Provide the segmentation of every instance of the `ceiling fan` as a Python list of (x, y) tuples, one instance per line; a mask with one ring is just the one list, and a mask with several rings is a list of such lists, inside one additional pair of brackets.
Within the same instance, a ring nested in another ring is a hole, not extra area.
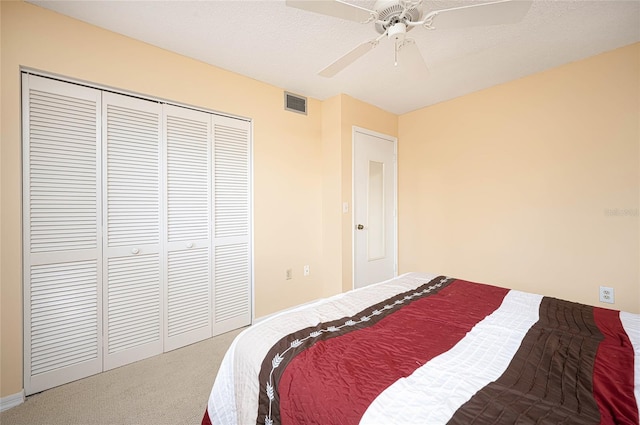
[(287, 6), (365, 24), (373, 24), (379, 35), (373, 39), (362, 43), (317, 73), (324, 77), (331, 78), (374, 48), (386, 37), (394, 43), (394, 64), (398, 64), (399, 58), (407, 58), (413, 66), (426, 66), (413, 38), (406, 37), (407, 32), (420, 25), (428, 30), (459, 28), (483, 25), (492, 25), (516, 23), (522, 20), (530, 8), (532, 0), (501, 0), (432, 11), (424, 15), (421, 9), (423, 0), (377, 0), (372, 10), (340, 0), (286, 0)]

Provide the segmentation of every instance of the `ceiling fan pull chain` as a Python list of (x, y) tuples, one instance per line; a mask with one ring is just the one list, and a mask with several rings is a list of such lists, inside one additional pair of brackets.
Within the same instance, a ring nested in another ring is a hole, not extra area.
[(400, 40), (396, 39), (394, 45), (395, 45), (394, 52), (394, 66), (397, 66), (398, 64), (398, 56)]

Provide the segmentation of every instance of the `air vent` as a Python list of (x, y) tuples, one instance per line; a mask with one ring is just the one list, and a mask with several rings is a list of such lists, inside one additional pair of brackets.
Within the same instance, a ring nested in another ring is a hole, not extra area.
[(285, 91), (284, 96), (285, 110), (286, 110), (307, 115), (307, 101), (306, 97), (299, 96)]

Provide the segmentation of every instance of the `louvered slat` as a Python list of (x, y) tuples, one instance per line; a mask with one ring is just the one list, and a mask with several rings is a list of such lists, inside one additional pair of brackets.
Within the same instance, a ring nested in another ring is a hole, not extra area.
[(35, 376), (81, 362), (99, 358), (98, 325), (98, 292), (97, 288), (98, 276), (98, 265), (96, 260), (32, 266), (30, 279), (31, 285), (31, 321), (30, 334), (31, 356), (31, 375)]
[(215, 251), (215, 321), (218, 323), (240, 316), (246, 315), (250, 308), (250, 276), (248, 264), (249, 264), (249, 248), (247, 243), (240, 243), (221, 246), (217, 246)]
[(160, 293), (159, 278), (160, 267), (158, 255), (144, 255), (133, 257), (115, 258), (109, 259), (108, 266), (109, 285), (108, 292), (108, 352), (112, 354), (141, 345), (160, 340), (160, 326), (161, 320), (159, 307), (160, 303)]
[(107, 113), (107, 234), (109, 247), (150, 244), (159, 244), (159, 212), (159, 114), (112, 104), (108, 104), (106, 109)]
[(169, 115), (167, 119), (167, 163), (168, 217), (168, 241), (208, 239), (209, 229), (209, 131), (208, 116), (203, 117), (208, 121), (190, 119)]
[(31, 238), (30, 242), (31, 252), (47, 252), (64, 250), (96, 248), (98, 243), (97, 238), (97, 204), (96, 183), (98, 166), (96, 152), (96, 101), (37, 90), (29, 90), (29, 127), (30, 233)]
[(245, 236), (249, 234), (249, 165), (249, 134), (248, 129), (230, 125), (226, 123), (214, 123), (214, 134), (215, 138), (214, 147), (214, 182), (215, 204), (214, 217), (216, 238), (239, 236)]
[(194, 249), (192, 250), (169, 253), (168, 264), (168, 280), (170, 284), (168, 288), (168, 333), (169, 337), (204, 327), (210, 326), (210, 318), (209, 265), (209, 249)]

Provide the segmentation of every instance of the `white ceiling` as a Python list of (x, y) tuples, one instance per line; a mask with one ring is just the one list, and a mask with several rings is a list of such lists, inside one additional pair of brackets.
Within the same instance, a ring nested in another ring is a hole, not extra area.
[[(287, 7), (284, 0), (144, 1), (54, 1), (32, 0), (32, 3), (142, 41), (282, 88), (298, 94), (323, 100), (340, 93), (344, 93), (393, 113), (401, 114), (472, 92), (640, 41), (640, 0), (535, 0), (523, 21), (518, 24), (430, 31), (418, 26), (408, 33), (415, 40), (429, 68), (429, 73), (417, 75), (400, 66), (393, 67), (393, 46), (388, 40), (331, 79), (318, 76), (317, 72), (359, 44), (377, 36), (372, 24), (365, 25)], [(466, 0), (423, 0), (426, 11), (484, 2)], [(374, 1), (356, 1), (360, 5), (372, 9)]]

